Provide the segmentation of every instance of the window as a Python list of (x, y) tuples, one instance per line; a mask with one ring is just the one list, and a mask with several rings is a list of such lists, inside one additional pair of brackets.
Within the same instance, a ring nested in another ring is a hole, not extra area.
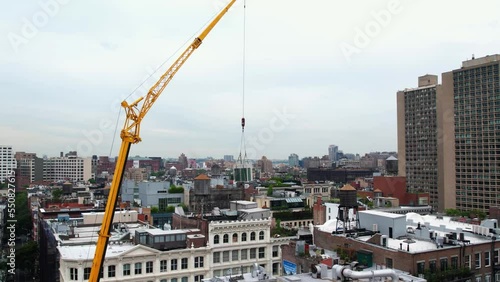
[(187, 269), (188, 267), (188, 258), (182, 258), (181, 261), (181, 269)]
[(239, 250), (233, 250), (232, 253), (232, 261), (238, 261), (239, 259)]
[(214, 252), (213, 257), (213, 263), (220, 263), (220, 252)]
[(279, 246), (273, 246), (272, 251), (272, 256), (274, 257), (278, 257), (279, 253)]
[(204, 276), (202, 275), (197, 275), (194, 277), (194, 281), (197, 282), (201, 282), (204, 278)]
[(265, 247), (260, 247), (259, 250), (259, 258), (265, 258)]
[(229, 242), (229, 238), (228, 240), (229, 237), (228, 234), (224, 234), (223, 237), (223, 243), (228, 243)]
[[(167, 279), (161, 279), (160, 282), (167, 282)], [(172, 278), (171, 282), (173, 280)]]
[(215, 235), (214, 238), (214, 244), (219, 244), (219, 235)]
[(259, 240), (264, 240), (264, 231), (260, 231), (259, 234)]
[(498, 249), (494, 251), (494, 264), (499, 264), (499, 251)]
[(479, 253), (475, 253), (474, 257), (475, 261), (475, 268), (477, 269), (481, 268), (481, 254)]
[(167, 270), (167, 260), (161, 260), (160, 263), (160, 272), (166, 272)]
[(188, 277), (182, 277), (181, 280), (181, 282), (188, 282)]
[(489, 275), (485, 275), (485, 277), (484, 281), (487, 282), (491, 282), (491, 276)]
[(445, 271), (448, 267), (448, 259), (446, 258), (440, 258), (440, 269), (441, 271)]
[(451, 268), (454, 269), (458, 269), (458, 258), (459, 257), (455, 256), (451, 258)]
[(116, 266), (114, 265), (109, 265), (108, 268), (108, 276), (109, 278), (117, 276), (116, 275)]
[(386, 258), (386, 264), (387, 268), (393, 268), (393, 262), (392, 258)]
[(124, 264), (123, 267), (123, 276), (127, 276), (131, 274), (130, 265), (131, 264)]
[(88, 268), (84, 268), (84, 280), (88, 280), (90, 277), (91, 268), (87, 267)]
[(431, 271), (432, 272), (436, 272), (436, 260), (430, 260), (429, 263), (429, 268)]
[(246, 249), (242, 249), (241, 252), (241, 260), (245, 260), (249, 257), (247, 257), (248, 250)]
[(471, 257), (470, 255), (466, 255), (465, 257), (465, 261), (464, 263), (465, 267), (469, 268), (470, 270), (471, 268)]
[(223, 262), (229, 262), (229, 251), (223, 251)]
[(256, 235), (255, 232), (251, 232), (250, 236), (250, 240), (253, 241), (257, 240), (256, 239)]
[(147, 263), (146, 261), (146, 273), (153, 273), (153, 263), (152, 261), (148, 261)]
[[(173, 278), (169, 281), (173, 282), (177, 282), (177, 278)], [(166, 281), (165, 280), (165, 282), (166, 282)]]
[(417, 274), (423, 274), (425, 270), (425, 261), (421, 261), (417, 262)]
[(171, 262), (171, 270), (177, 270), (177, 259), (172, 259)]
[(133, 272), (137, 275), (138, 274), (142, 274), (142, 263), (138, 262), (140, 263), (135, 263), (135, 272)]
[(490, 251), (485, 251), (484, 256), (484, 261), (485, 267), (489, 267), (490, 265)]
[(242, 241), (247, 241), (247, 233), (242, 233), (241, 238)]
[(70, 268), (70, 280), (78, 280), (78, 269), (76, 268)]
[(203, 268), (204, 266), (204, 257), (200, 256), (199, 257), (195, 257), (194, 260), (194, 267), (197, 268)]
[(250, 251), (250, 259), (255, 259), (256, 257), (256, 248), (251, 248)]
[(238, 234), (236, 233), (235, 232), (232, 236), (232, 241), (233, 243), (237, 243), (238, 241)]

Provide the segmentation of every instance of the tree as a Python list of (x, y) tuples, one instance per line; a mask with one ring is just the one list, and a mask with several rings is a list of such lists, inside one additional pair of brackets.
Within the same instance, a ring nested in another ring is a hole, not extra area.
[(38, 257), (38, 244), (34, 241), (30, 241), (20, 246), (16, 251), (16, 266), (18, 265), (24, 270), (27, 277), (34, 277), (36, 270), (35, 268), (36, 264), (36, 260)]
[(96, 182), (96, 180), (92, 178), (91, 178), (87, 181), (91, 184), (95, 184)]
[(182, 194), (184, 192), (184, 188), (180, 186), (178, 187), (174, 185), (171, 185), (168, 191), (169, 194)]
[(159, 212), (159, 208), (157, 207), (152, 207), (151, 210), (152, 215), (154, 213), (158, 213)]
[(166, 208), (166, 212), (168, 213), (172, 213), (175, 212), (175, 207), (173, 206), (169, 206)]
[(183, 203), (179, 204), (179, 206), (183, 208), (184, 212), (188, 212), (189, 210), (187, 206)]
[(270, 185), (267, 190), (267, 196), (272, 196), (273, 194), (273, 185)]
[(63, 193), (62, 189), (58, 188), (54, 189), (51, 190), (51, 191), (53, 199), (56, 202), (60, 202), (61, 197)]

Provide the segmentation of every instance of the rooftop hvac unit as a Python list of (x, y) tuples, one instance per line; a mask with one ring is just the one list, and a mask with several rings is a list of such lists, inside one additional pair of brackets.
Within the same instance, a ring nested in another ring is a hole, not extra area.
[(318, 264), (320, 265), (311, 265), (311, 273), (313, 278), (321, 279), (322, 278), (326, 278), (328, 273), (328, 269), (327, 265), (323, 264)]
[(374, 232), (378, 232), (378, 225), (377, 224), (373, 224), (372, 227), (372, 231)]

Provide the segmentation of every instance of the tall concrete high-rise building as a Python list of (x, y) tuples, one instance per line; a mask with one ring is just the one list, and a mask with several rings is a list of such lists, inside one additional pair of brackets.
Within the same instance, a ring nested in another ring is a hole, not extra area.
[(424, 76), (419, 78), (419, 87), (397, 92), (398, 114), (398, 147), (399, 175), (407, 177), (407, 188), (411, 191), (429, 191), (431, 204), (440, 211), (451, 208), (467, 211), (476, 210), (488, 211), (489, 207), (500, 205), (500, 166), (500, 55), (492, 55), (481, 58), (475, 58), (462, 62), (462, 67), (442, 74), (442, 85), (437, 85), (437, 76)]
[(288, 158), (288, 162), (290, 167), (298, 167), (299, 165), (299, 156), (296, 154), (292, 153)]
[(330, 145), (328, 148), (328, 153), (330, 161), (333, 163), (337, 161), (338, 161), (338, 146), (334, 145)]
[[(456, 208), (460, 210), (471, 210), (478, 209), (486, 212), (490, 206), (500, 206), (500, 154), (500, 54), (464, 61), (461, 68), (442, 74), (442, 80), (445, 97), (452, 97), (451, 105), (442, 110), (444, 117), (454, 121), (454, 129), (443, 131), (443, 138), (454, 139), (454, 154), (445, 155), (443, 169), (453, 169), (456, 185)], [(449, 164), (454, 164), (453, 168)]]
[(4, 145), (0, 145), (0, 183), (4, 183), (6, 178), (11, 176), (14, 174), (14, 170), (17, 168), (17, 164), (13, 153), (12, 146)]
[(404, 90), (397, 92), (397, 103), (399, 175), (406, 176), (407, 190), (412, 193), (429, 192), (430, 196), (430, 204), (439, 211), (455, 207), (454, 183), (451, 162), (445, 169), (444, 156), (450, 157), (450, 152), (453, 148), (453, 139), (449, 137), (453, 128), (453, 120), (443, 118), (443, 112), (453, 111), (453, 97), (443, 91), (443, 86), (438, 84), (438, 77), (434, 75), (425, 75), (418, 78), (418, 87)]

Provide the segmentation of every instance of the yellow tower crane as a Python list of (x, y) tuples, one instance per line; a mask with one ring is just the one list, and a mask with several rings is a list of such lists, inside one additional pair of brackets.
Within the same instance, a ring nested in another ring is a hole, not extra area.
[(111, 185), (103, 219), (99, 234), (89, 280), (90, 282), (99, 281), (102, 268), (110, 235), (110, 228), (112, 224), (119, 191), (122, 181), (123, 175), (131, 144), (135, 144), (141, 141), (139, 133), (142, 120), (176, 73), (190, 56), (201, 44), (204, 39), (213, 28), (226, 13), (236, 0), (231, 0), (227, 6), (220, 12), (200, 34), (151, 88), (148, 92), (146, 96), (142, 97), (129, 105), (125, 100), (121, 104), (126, 113), (126, 117), (125, 124), (121, 132), (120, 136), (122, 140), (116, 164), (113, 180)]

